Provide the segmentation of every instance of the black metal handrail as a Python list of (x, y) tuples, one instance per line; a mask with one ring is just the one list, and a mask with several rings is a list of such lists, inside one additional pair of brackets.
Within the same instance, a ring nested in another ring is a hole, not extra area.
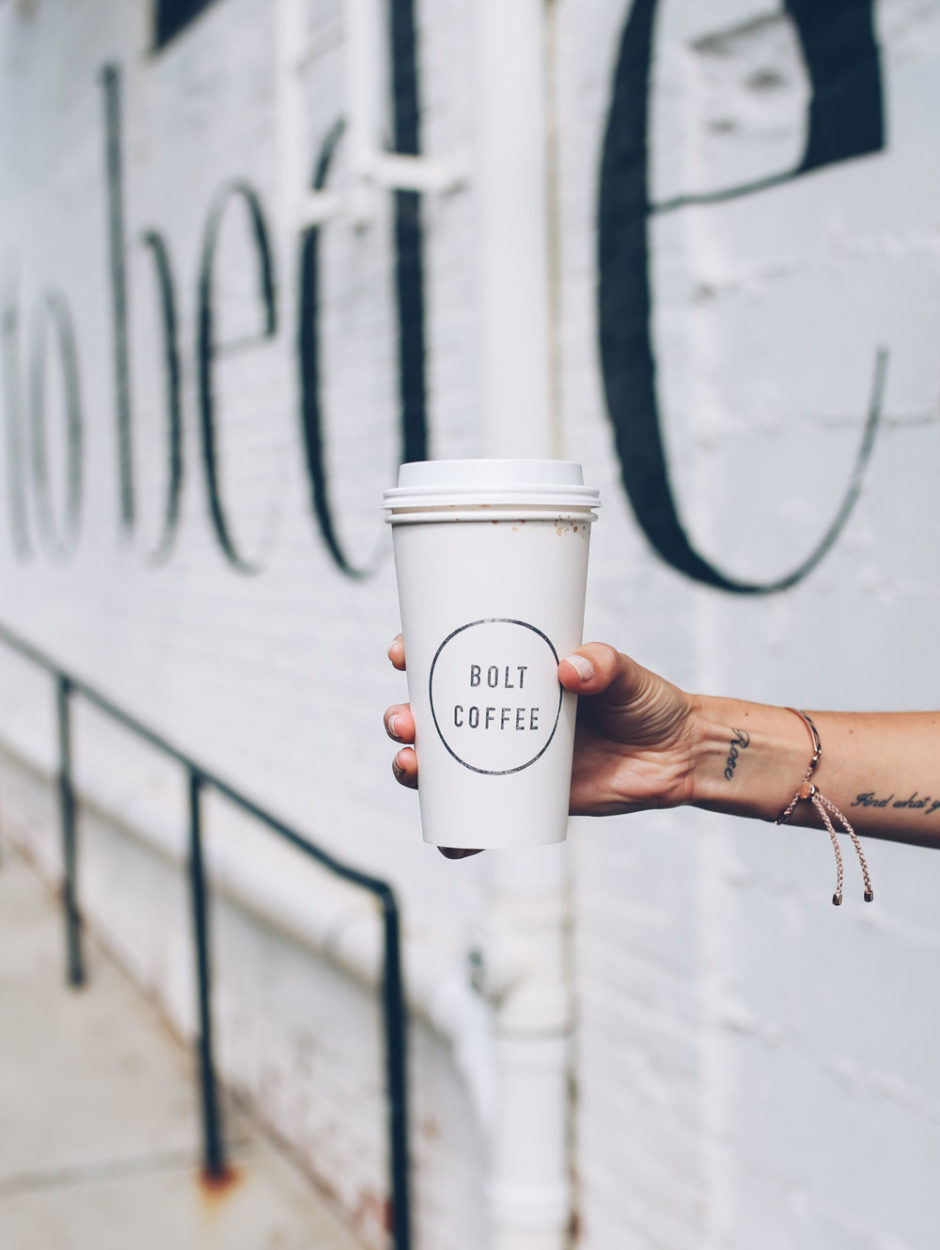
[(81, 917), (77, 887), (77, 834), (75, 790), (72, 773), (71, 699), (78, 696), (182, 766), (188, 778), (189, 869), (197, 990), (198, 1030), (196, 1042), (201, 1094), (204, 1174), (221, 1179), (227, 1172), (220, 1111), (217, 1101), (212, 1023), (209, 942), (208, 888), (203, 855), (201, 799), (206, 786), (216, 791), (334, 875), (373, 894), (381, 906), (384, 943), (382, 996), (388, 1102), (387, 1127), (390, 1175), (390, 1229), (395, 1250), (411, 1250), (409, 1189), (406, 1034), (402, 970), (400, 912), (395, 892), (389, 884), (336, 859), (82, 681), (67, 672), (37, 648), (0, 623), (0, 640), (55, 679), (59, 761), (58, 780), (64, 875), (63, 890), (68, 983), (74, 987), (83, 984), (85, 977), (81, 943)]

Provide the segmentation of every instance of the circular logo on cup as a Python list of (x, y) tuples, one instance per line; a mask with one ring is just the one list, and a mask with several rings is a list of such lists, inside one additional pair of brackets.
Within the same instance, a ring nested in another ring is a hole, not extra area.
[(494, 775), (515, 773), (530, 766), (545, 752), (554, 735), (564, 694), (557, 677), (558, 656), (549, 638), (534, 626), (521, 620), (493, 618), (468, 623), (455, 630), (442, 642), (434, 657), (429, 674), (430, 707), (438, 733), (449, 753), (462, 765), (476, 772)]

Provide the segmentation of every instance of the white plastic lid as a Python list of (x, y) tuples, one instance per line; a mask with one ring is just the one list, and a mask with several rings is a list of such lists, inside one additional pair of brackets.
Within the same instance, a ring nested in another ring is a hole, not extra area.
[(400, 509), (489, 505), (594, 508), (600, 503), (598, 490), (584, 485), (582, 467), (578, 463), (555, 460), (465, 459), (412, 462), (400, 465), (398, 486), (384, 491), (384, 507), (396, 511)]

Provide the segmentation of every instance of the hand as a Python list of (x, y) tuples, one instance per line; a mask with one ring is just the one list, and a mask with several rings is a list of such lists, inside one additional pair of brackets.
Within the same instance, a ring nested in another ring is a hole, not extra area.
[[(393, 705), (386, 709), (384, 720), (386, 731), (395, 742), (414, 743), (415, 727), (409, 704)], [(412, 746), (408, 746), (398, 752), (392, 762), (393, 773), (400, 784), (409, 788), (417, 789), (417, 756)], [(400, 633), (393, 640), (388, 650), (388, 656), (394, 667), (400, 671), (405, 671), (406, 666), (403, 639)]]
[(559, 679), (564, 688), (579, 695), (570, 802), (570, 814), (597, 816), (676, 806), (694, 801), (693, 770), (700, 736), (697, 700), (605, 643), (590, 643), (580, 648), (559, 665)]
[[(395, 741), (413, 744), (415, 736), (415, 727), (410, 705), (392, 705), (386, 711), (384, 719), (387, 734)], [(406, 787), (416, 789), (418, 785), (417, 757), (413, 747), (409, 745), (400, 750), (392, 761), (393, 772), (399, 783)], [(394, 667), (401, 671), (405, 669), (405, 656), (402, 636), (397, 634), (387, 652)], [(480, 850), (439, 847), (440, 853), (451, 860), (479, 854)]]
[[(699, 736), (697, 702), (693, 697), (604, 643), (589, 643), (561, 662), (558, 673), (563, 688), (579, 695), (579, 702), (570, 799), (571, 814), (603, 815), (674, 806), (694, 801), (693, 772)], [(396, 742), (414, 743), (414, 721), (408, 704), (391, 706), (385, 713), (386, 730)], [(401, 785), (417, 788), (418, 766), (414, 748), (407, 744), (396, 755), (392, 769)], [(388, 651), (392, 664), (401, 671), (406, 667), (402, 638), (398, 635)], [(452, 859), (476, 852), (443, 850)]]

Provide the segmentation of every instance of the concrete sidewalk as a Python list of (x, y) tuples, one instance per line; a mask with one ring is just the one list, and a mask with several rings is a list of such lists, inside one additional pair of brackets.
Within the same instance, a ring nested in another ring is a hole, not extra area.
[(225, 1119), (228, 1153), (235, 1173), (232, 1182), (214, 1192), (201, 1182), (199, 1171), (200, 1132), (193, 1060), (138, 990), (92, 941), (85, 942), (89, 984), (76, 992), (64, 986), (62, 912), (38, 878), (19, 857), (7, 850), (0, 865), (0, 1247), (4, 1250), (362, 1250), (300, 1174), (244, 1118), (230, 1112)]

